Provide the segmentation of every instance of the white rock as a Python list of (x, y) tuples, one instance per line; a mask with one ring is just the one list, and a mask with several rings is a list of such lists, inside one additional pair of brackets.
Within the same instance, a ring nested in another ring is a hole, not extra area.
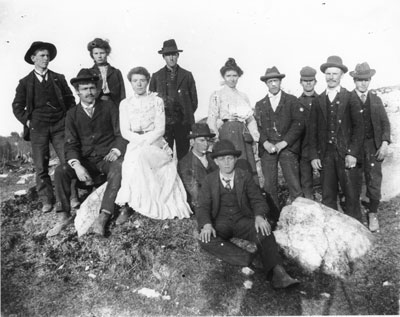
[(306, 270), (311, 272), (320, 268), (327, 274), (339, 277), (344, 277), (350, 270), (350, 263), (356, 259), (363, 256), (371, 247), (373, 243), (373, 236), (368, 229), (355, 219), (309, 199), (301, 198), (297, 198), (292, 204), (283, 208), (280, 217), (277, 230), (274, 233), (277, 242), (287, 256), (295, 261)]
[(0, 178), (7, 178), (8, 176), (8, 174), (0, 174)]
[(251, 268), (247, 267), (243, 267), (241, 271), (242, 271), (243, 274), (248, 275), (253, 275), (254, 273), (254, 272)]
[(152, 289), (147, 288), (143, 288), (139, 290), (138, 289), (138, 293), (145, 296), (149, 298), (157, 298), (161, 296), (162, 295), (158, 292)]
[(21, 190), (19, 190), (15, 192), (14, 193), (15, 196), (22, 196), (27, 194), (27, 190), (23, 189)]
[(94, 279), (96, 278), (96, 275), (92, 273), (90, 273), (89, 272), (88, 277)]
[(322, 293), (319, 295), (326, 298), (330, 298), (332, 296), (328, 293)]
[(243, 284), (246, 290), (247, 289), (251, 289), (253, 285), (253, 282), (249, 280), (246, 280)]
[(164, 300), (171, 300), (171, 296), (169, 295), (163, 295), (162, 298)]
[(392, 286), (393, 284), (391, 282), (387, 281), (386, 280), (383, 284), (383, 286)]

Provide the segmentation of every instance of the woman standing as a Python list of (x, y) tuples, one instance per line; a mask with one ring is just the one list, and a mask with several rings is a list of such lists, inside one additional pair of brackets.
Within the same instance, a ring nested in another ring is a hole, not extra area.
[(94, 40), (88, 43), (87, 48), (95, 64), (90, 70), (92, 73), (97, 75), (100, 79), (98, 82), (97, 86), (99, 94), (98, 98), (105, 100), (112, 100), (117, 107), (125, 97), (125, 88), (123, 78), (120, 70), (115, 68), (108, 63), (107, 59), (111, 52), (111, 48), (108, 41), (96, 37)]
[(211, 95), (207, 122), (211, 130), (216, 134), (219, 139), (228, 139), (234, 144), (236, 149), (242, 151), (238, 161), (238, 166), (252, 172), (255, 182), (259, 184), (257, 173), (256, 164), (253, 149), (253, 144), (259, 140), (259, 134), (255, 120), (253, 116), (253, 112), (247, 95), (237, 90), (236, 85), (243, 72), (233, 58), (229, 58), (225, 64), (220, 70), (224, 86), (221, 90), (215, 92)]
[(161, 98), (157, 97), (157, 93), (147, 93), (147, 87), (149, 83), (150, 75), (144, 67), (135, 67), (127, 75), (134, 91), (134, 95), (123, 100), (120, 105), (120, 126), (122, 136), (129, 141), (122, 167), (122, 183), (115, 202), (120, 205), (128, 204), (134, 210), (153, 219), (159, 219), (186, 218), (190, 217), (191, 211), (187, 201), (186, 193), (172, 158), (172, 152), (163, 137), (165, 130), (165, 119), (164, 104)]

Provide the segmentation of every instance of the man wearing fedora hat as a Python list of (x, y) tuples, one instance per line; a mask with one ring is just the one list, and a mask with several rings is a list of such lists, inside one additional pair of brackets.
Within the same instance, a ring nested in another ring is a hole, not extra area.
[(214, 138), (215, 134), (211, 132), (207, 124), (203, 123), (196, 123), (192, 125), (192, 130), (188, 136), (190, 140), (191, 151), (188, 152), (178, 163), (178, 171), (188, 195), (188, 202), (194, 211), (198, 204), (198, 196), (201, 185), (206, 175), (218, 168), (217, 167), (214, 162), (209, 156), (207, 151), (209, 147), (210, 138)]
[(191, 126), (194, 122), (194, 114), (197, 108), (198, 104), (197, 94), (195, 82), (192, 73), (182, 68), (177, 64), (180, 52), (183, 51), (178, 49), (175, 40), (172, 39), (164, 41), (162, 49), (157, 52), (163, 56), (167, 65), (152, 75), (149, 86), (149, 90), (153, 92), (157, 92), (164, 102), (166, 119), (165, 135), (164, 136), (172, 150), (175, 142), (178, 161), (189, 152), (189, 139), (186, 137), (190, 131)]
[(268, 206), (253, 178), (249, 172), (235, 167), (238, 158), (241, 154), (229, 140), (223, 139), (215, 143), (211, 155), (219, 169), (207, 175), (201, 187), (198, 206), (196, 212), (198, 227), (200, 232), (199, 243), (202, 248), (217, 257), (233, 265), (250, 265), (253, 257), (250, 253), (229, 241), (233, 237), (255, 242), (260, 253), (264, 271), (268, 275), (272, 273), (272, 279), (271, 283), (273, 288), (283, 288), (300, 283), (295, 279), (291, 278), (283, 267), (274, 236), (267, 218), (269, 210)]
[(65, 162), (64, 157), (64, 125), (65, 115), (68, 109), (75, 106), (75, 100), (71, 90), (66, 81), (64, 75), (54, 72), (48, 69), (48, 64), (57, 56), (57, 48), (51, 43), (37, 41), (32, 43), (30, 47), (26, 52), (24, 60), (29, 64), (34, 65), (34, 70), (25, 77), (20, 80), (16, 90), (16, 94), (12, 105), (14, 114), (19, 121), (24, 125), (24, 140), (31, 140), (33, 161), (36, 171), (36, 186), (40, 201), (43, 203), (42, 212), (48, 212), (52, 209), (54, 201), (54, 194), (51, 179), (48, 173), (48, 167), (50, 155), (50, 141), (61, 163)]
[(304, 197), (309, 199), (313, 199), (313, 172), (309, 155), (308, 126), (309, 124), (311, 108), (313, 100), (319, 95), (315, 92), (316, 78), (316, 70), (310, 66), (306, 66), (301, 69), (300, 74), (300, 83), (303, 89), (302, 93), (298, 99), (303, 107), (304, 128), (305, 127), (301, 137), (301, 149), (299, 167), (300, 165), (300, 181), (302, 190)]
[(93, 226), (94, 232), (104, 236), (105, 226), (109, 218), (114, 212), (114, 204), (121, 182), (121, 175), (122, 157), (125, 151), (127, 142), (121, 135), (119, 125), (119, 112), (111, 100), (96, 100), (98, 76), (92, 74), (91, 70), (80, 71), (78, 76), (70, 80), (74, 87), (80, 99), (79, 104), (67, 112), (65, 127), (65, 154), (67, 162), (57, 167), (55, 174), (55, 187), (57, 200), (56, 209), (58, 220), (55, 226), (47, 233), (47, 237), (55, 236), (71, 222), (70, 187), (72, 180), (77, 179), (82, 182), (93, 183), (93, 179), (102, 174), (107, 175), (107, 184), (102, 201), (99, 216)]
[(338, 210), (337, 200), (339, 183), (345, 197), (345, 213), (361, 222), (361, 215), (358, 184), (359, 180), (359, 173), (358, 169), (362, 156), (361, 152), (364, 139), (364, 129), (360, 103), (354, 95), (340, 85), (341, 79), (348, 69), (343, 63), (339, 56), (331, 56), (320, 67), (321, 71), (325, 74), (327, 89), (314, 100), (311, 111), (309, 142), (310, 142), (310, 156), (312, 167), (321, 172), (322, 194), (322, 203), (331, 208)]
[[(369, 208), (368, 217), (369, 229), (373, 232), (379, 230), (379, 222), (377, 216), (378, 209), (381, 197), (382, 167), (382, 162), (387, 155), (388, 147), (390, 140), (390, 123), (381, 99), (377, 96), (376, 92), (372, 90), (368, 90), (372, 77), (377, 72), (369, 66), (367, 62), (356, 65), (355, 70), (350, 72), (350, 76), (354, 78), (355, 88), (353, 92), (357, 97), (361, 103), (365, 134), (362, 156), (362, 170), (364, 174), (366, 183), (366, 195), (369, 199)], [(360, 187), (361, 185), (362, 177), (360, 177)]]
[(299, 176), (299, 168), (300, 138), (304, 128), (303, 119), (303, 115), (304, 109), (296, 97), (281, 90), (281, 81), (286, 75), (280, 73), (275, 66), (267, 69), (265, 75), (260, 77), (261, 81), (265, 82), (268, 88), (268, 94), (262, 99), (256, 103), (255, 110), (255, 116), (260, 134), (259, 147), (259, 153), (261, 160), (263, 173), (265, 178), (264, 189), (267, 195), (268, 202), (271, 207), (271, 213), (274, 221), (278, 221), (281, 209), (278, 200), (278, 161), (280, 165), (289, 190), (290, 202), (302, 195)]

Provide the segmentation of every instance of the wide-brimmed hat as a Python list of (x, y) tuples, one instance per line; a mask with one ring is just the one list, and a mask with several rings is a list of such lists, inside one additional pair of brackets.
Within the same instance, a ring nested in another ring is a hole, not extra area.
[(307, 81), (315, 80), (316, 73), (317, 73), (315, 69), (309, 66), (306, 66), (301, 69), (300, 74), (301, 78), (299, 79)]
[(240, 156), (242, 152), (240, 150), (236, 150), (234, 144), (230, 141), (226, 139), (223, 139), (219, 141), (213, 146), (213, 150), (210, 155), (212, 159), (222, 156), (231, 155), (238, 157)]
[(45, 49), (49, 51), (50, 59), (51, 62), (57, 55), (57, 50), (55, 46), (51, 43), (44, 42), (38, 41), (34, 41), (36, 42), (33, 42), (28, 50), (25, 55), (24, 60), (28, 63), (33, 65), (34, 63), (31, 58), (31, 57), (35, 52), (36, 51), (40, 49)]
[(362, 62), (364, 63), (358, 64), (356, 65), (355, 70), (350, 72), (350, 76), (356, 79), (368, 79), (375, 75), (376, 71), (375, 69), (371, 69), (368, 63), (366, 62)]
[(99, 76), (94, 73), (89, 69), (81, 69), (76, 77), (71, 79), (70, 81), (71, 85), (73, 85), (80, 82), (90, 82), (97, 83), (98, 79), (99, 81)]
[(180, 52), (183, 52), (183, 50), (179, 50), (177, 47), (177, 45), (174, 39), (170, 39), (163, 42), (163, 46), (161, 50), (158, 51), (159, 54), (168, 54)]
[(336, 67), (340, 69), (345, 73), (349, 70), (348, 69), (345, 65), (343, 65), (342, 59), (338, 56), (329, 56), (326, 63), (324, 63), (320, 66), (320, 70), (324, 73), (325, 73), (325, 70), (330, 67)]
[(276, 78), (281, 79), (285, 77), (285, 74), (281, 74), (278, 69), (274, 66), (271, 68), (267, 68), (267, 69), (264, 76), (261, 76), (260, 79), (261, 81), (265, 81), (272, 78)]
[(191, 128), (192, 130), (188, 136), (187, 137), (191, 139), (193, 138), (202, 137), (209, 137), (211, 138), (215, 136), (217, 134), (211, 133), (211, 132), (208, 125), (204, 123), (194, 123)]

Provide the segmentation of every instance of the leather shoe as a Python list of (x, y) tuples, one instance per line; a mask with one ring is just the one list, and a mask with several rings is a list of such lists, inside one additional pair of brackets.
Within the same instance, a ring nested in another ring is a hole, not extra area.
[(298, 280), (291, 277), (289, 275), (282, 266), (278, 264), (273, 269), (273, 275), (271, 283), (274, 289), (278, 289), (287, 288), (287, 287), (296, 285), (300, 283)]
[(102, 210), (100, 214), (98, 217), (95, 221), (93, 225), (93, 232), (96, 234), (103, 236), (105, 236), (105, 228), (106, 224), (110, 217), (110, 214), (103, 211)]
[(124, 206), (120, 208), (120, 213), (116, 221), (116, 225), (120, 225), (127, 221), (131, 215), (130, 208), (125, 206)]
[(43, 213), (47, 213), (52, 211), (53, 207), (53, 205), (48, 203), (44, 203), (41, 210), (42, 210)]
[(373, 232), (379, 231), (379, 222), (376, 213), (370, 213), (368, 214), (369, 224), (369, 229), (372, 233)]
[(71, 208), (73, 209), (77, 209), (80, 205), (80, 203), (78, 199), (76, 198), (72, 198), (70, 202)]
[(64, 229), (65, 229), (72, 220), (71, 214), (67, 212), (58, 212), (58, 220), (55, 226), (47, 232), (46, 236), (47, 238), (52, 237), (57, 235)]

